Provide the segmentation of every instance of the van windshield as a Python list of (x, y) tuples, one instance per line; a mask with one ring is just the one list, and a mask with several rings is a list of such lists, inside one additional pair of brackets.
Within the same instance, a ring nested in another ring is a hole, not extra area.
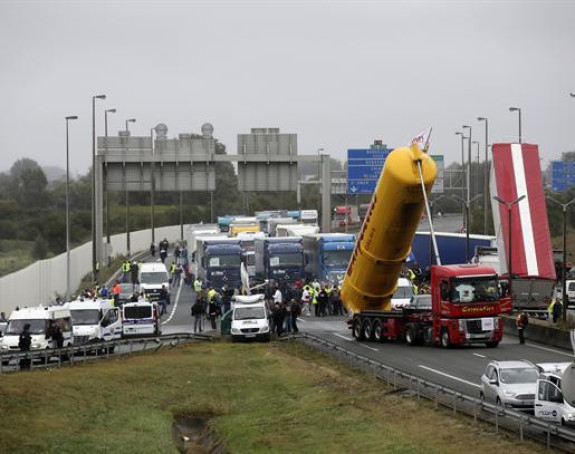
[(235, 309), (234, 314), (234, 320), (262, 319), (266, 318), (265, 311), (263, 307), (247, 307), (245, 308), (239, 308)]
[(128, 306), (128, 307), (124, 306), (124, 319), (147, 319), (152, 318), (152, 306), (138, 306), (132, 307)]
[(6, 334), (15, 335), (19, 335), (23, 330), (25, 324), (30, 324), (30, 334), (45, 334), (47, 327), (47, 320), (43, 319), (18, 319), (14, 320), (10, 320), (6, 330)]
[(142, 272), (141, 277), (141, 283), (148, 284), (162, 284), (166, 283), (169, 279), (166, 272)]
[(80, 325), (98, 325), (100, 318), (100, 311), (96, 309), (81, 309), (77, 310), (70, 310), (73, 325), (79, 326)]

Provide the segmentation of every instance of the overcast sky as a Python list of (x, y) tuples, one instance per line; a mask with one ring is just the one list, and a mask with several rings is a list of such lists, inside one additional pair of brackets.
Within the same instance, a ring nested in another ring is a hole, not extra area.
[(316, 153), (319, 147), (341, 160), (348, 148), (363, 148), (379, 137), (390, 146), (402, 145), (429, 126), (434, 126), (431, 153), (445, 155), (447, 163), (460, 159), (460, 139), (453, 134), (465, 123), (473, 126), (473, 140), (480, 140), (483, 160), (484, 126), (475, 119), (481, 115), (490, 119), (490, 142), (517, 141), (517, 114), (508, 112), (509, 105), (522, 107), (524, 141), (539, 144), (544, 163), (575, 147), (575, 98), (568, 97), (575, 89), (575, 1), (281, 1), (0, 1), (0, 170), (7, 170), (18, 158), (29, 157), (44, 165), (65, 166), (65, 115), (77, 115), (81, 118), (71, 125), (71, 168), (84, 174), (91, 163), (91, 95), (105, 93), (109, 99), (97, 103), (97, 135), (103, 135), (104, 108), (117, 108), (119, 113), (109, 116), (109, 129), (116, 134), (130, 116), (138, 119), (131, 129), (134, 135), (146, 135), (159, 121), (168, 124), (170, 138), (182, 132), (198, 132), (203, 122), (212, 122), (215, 136), (235, 154), (238, 133), (247, 133), (251, 127), (280, 127), (283, 132), (298, 133), (299, 154)]

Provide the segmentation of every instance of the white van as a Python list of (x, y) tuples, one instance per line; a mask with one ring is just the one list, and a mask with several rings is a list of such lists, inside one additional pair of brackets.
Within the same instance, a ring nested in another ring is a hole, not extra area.
[(150, 301), (158, 301), (160, 297), (160, 292), (163, 286), (164, 286), (169, 295), (170, 289), (170, 277), (165, 265), (160, 262), (149, 262), (140, 264), (139, 269), (139, 275), (138, 280), (140, 284), (140, 288), (145, 294)]
[(409, 279), (405, 278), (399, 278), (398, 280), (397, 287), (391, 299), (391, 305), (393, 310), (399, 310), (410, 305), (411, 298), (414, 294), (414, 290), (412, 285)]
[(232, 298), (232, 307), (231, 336), (233, 342), (242, 339), (254, 339), (269, 342), (270, 338), (270, 330), (267, 305), (264, 295), (257, 294), (244, 296), (238, 295)]
[(571, 363), (544, 363), (542, 364), (536, 364), (541, 373), (536, 385), (535, 400), (535, 417), (558, 424), (566, 426), (575, 427), (575, 389), (574, 385), (575, 371), (575, 364)]
[(64, 339), (63, 347), (72, 346), (74, 341), (70, 311), (69, 309), (63, 306), (40, 306), (25, 308), (13, 311), (9, 318), (6, 330), (0, 341), (0, 348), (2, 352), (18, 352), (19, 337), (25, 324), (30, 324), (30, 332), (32, 340), (31, 345), (31, 350), (39, 350), (57, 348), (56, 342), (49, 337), (48, 331), (52, 322), (56, 322), (61, 329)]
[(92, 342), (97, 342), (117, 340), (121, 338), (122, 332), (122, 322), (120, 310), (114, 306), (112, 300), (96, 299), (98, 300), (76, 301), (66, 303), (64, 307), (69, 308), (73, 326), (73, 332), (76, 345)]
[(138, 302), (127, 303), (122, 306), (122, 335), (125, 337), (138, 336), (136, 337), (149, 336), (154, 336), (161, 335), (161, 324), (158, 304), (153, 302), (140, 301)]

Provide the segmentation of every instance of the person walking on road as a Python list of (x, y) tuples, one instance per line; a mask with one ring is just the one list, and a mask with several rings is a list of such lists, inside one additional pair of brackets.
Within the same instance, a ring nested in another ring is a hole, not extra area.
[(129, 281), (129, 277), (131, 266), (129, 261), (128, 260), (124, 260), (122, 267), (123, 276), (122, 277), (122, 282), (124, 283), (128, 283)]
[(131, 277), (131, 281), (134, 286), (138, 283), (138, 277), (139, 267), (136, 261), (134, 260), (131, 265), (130, 268)]
[(154, 243), (152, 242), (150, 246), (150, 252), (152, 257), (155, 258), (156, 251), (156, 247)]
[(529, 322), (528, 316), (524, 311), (520, 310), (517, 315), (516, 320), (516, 325), (520, 344), (525, 344), (524, 331), (526, 327), (527, 327)]
[(329, 297), (327, 292), (323, 284), (317, 296), (317, 299), (318, 303), (316, 306), (316, 312), (315, 314), (317, 318), (317, 316), (324, 317), (326, 316), (326, 310)]
[(556, 300), (553, 306), (552, 311), (553, 323), (556, 324), (563, 314), (563, 305), (560, 299), (556, 299)]
[(57, 323), (56, 321), (52, 321), (47, 333), (47, 337), (51, 338), (56, 344), (56, 348), (61, 349), (63, 346), (64, 338), (63, 333), (60, 327)]
[(220, 309), (214, 298), (210, 300), (210, 301), (208, 310), (210, 323), (211, 323), (211, 328), (215, 331), (217, 327), (216, 320), (220, 311)]
[(24, 324), (22, 332), (20, 334), (19, 339), (18, 346), (21, 352), (26, 352), (26, 357), (20, 359), (19, 365), (21, 370), (30, 370), (31, 360), (27, 352), (30, 351), (32, 339), (30, 333), (30, 323)]
[(291, 327), (294, 333), (298, 333), (299, 331), (297, 324), (297, 319), (301, 314), (301, 306), (296, 299), (292, 299), (290, 302), (291, 322)]
[(196, 300), (191, 309), (191, 315), (194, 321), (193, 333), (196, 333), (199, 331), (200, 334), (202, 331), (202, 327), (203, 307), (202, 300), (197, 297)]

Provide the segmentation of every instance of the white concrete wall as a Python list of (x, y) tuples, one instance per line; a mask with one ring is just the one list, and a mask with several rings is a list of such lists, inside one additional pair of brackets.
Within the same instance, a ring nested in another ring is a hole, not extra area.
[[(39, 261), (23, 269), (0, 278), (0, 311), (5, 312), (8, 316), (16, 306), (22, 307), (42, 304), (46, 305), (54, 301), (57, 295), (64, 295), (66, 291), (66, 254), (64, 253), (50, 259)], [(83, 277), (91, 272), (92, 248), (92, 243), (88, 242), (70, 251), (70, 284), (71, 292), (75, 292)], [(135, 231), (130, 234), (131, 249), (135, 252), (148, 250), (151, 242), (151, 230)], [(161, 227), (155, 229), (155, 236), (156, 242), (166, 238), (172, 243), (180, 239), (180, 225)], [(112, 251), (112, 257), (126, 254), (126, 234), (119, 234), (111, 237)]]

